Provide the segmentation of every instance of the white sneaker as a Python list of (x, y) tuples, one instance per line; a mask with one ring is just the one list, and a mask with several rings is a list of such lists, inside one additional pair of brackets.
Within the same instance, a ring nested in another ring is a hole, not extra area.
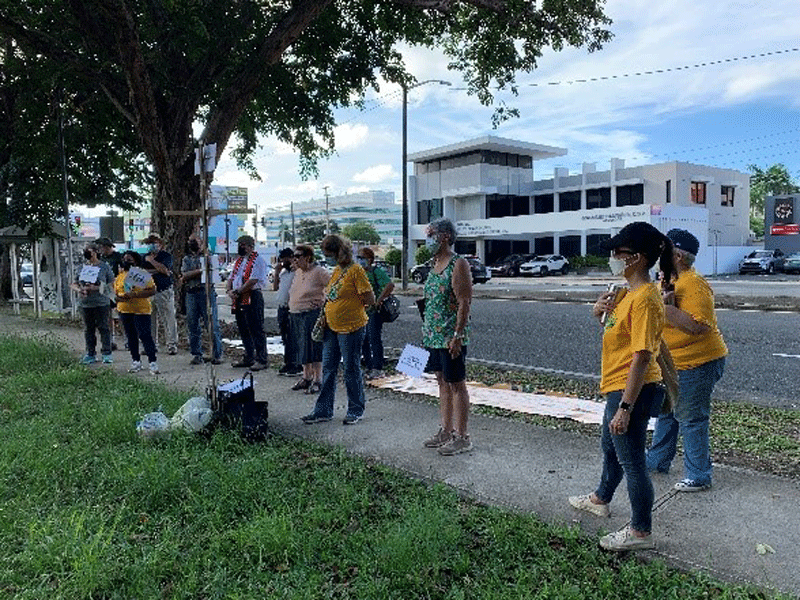
[(149, 370), (152, 375), (156, 375), (160, 373), (160, 371), (157, 362), (154, 361), (149, 363)]
[(604, 549), (614, 551), (621, 551), (643, 549), (651, 549), (655, 548), (655, 544), (652, 535), (648, 535), (645, 537), (639, 537), (633, 534), (629, 526), (619, 531), (608, 534), (602, 537), (599, 542), (600, 546)]
[(610, 517), (610, 510), (607, 504), (596, 504), (591, 501), (591, 494), (585, 494), (587, 495), (571, 496), (568, 499), (570, 505), (577, 509), (582, 510), (601, 517)]
[(129, 373), (134, 373), (138, 372), (142, 370), (142, 363), (139, 361), (132, 361), (130, 368), (128, 370)]

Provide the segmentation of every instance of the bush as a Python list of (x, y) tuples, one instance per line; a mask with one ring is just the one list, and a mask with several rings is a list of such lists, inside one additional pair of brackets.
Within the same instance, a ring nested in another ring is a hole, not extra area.
[(594, 269), (608, 269), (608, 257), (599, 256), (590, 254), (585, 256), (575, 256), (569, 258), (570, 268), (573, 269), (587, 268)]
[(416, 249), (415, 255), (415, 264), (422, 264), (428, 261), (432, 256), (430, 249), (424, 245)]

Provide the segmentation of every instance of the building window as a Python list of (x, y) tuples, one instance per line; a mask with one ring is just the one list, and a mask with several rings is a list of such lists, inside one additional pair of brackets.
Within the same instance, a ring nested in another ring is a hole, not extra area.
[(670, 203), (671, 201), (671, 180), (667, 180), (665, 184), (665, 203)]
[(591, 189), (587, 190), (587, 210), (603, 208), (609, 208), (611, 205), (611, 192), (610, 188), (599, 188), (595, 189)]
[(644, 188), (643, 184), (634, 184), (636, 185), (619, 186), (617, 189), (617, 206), (627, 206), (640, 205), (644, 203)]
[(697, 182), (693, 181), (691, 184), (691, 202), (694, 204), (699, 204), (706, 205), (706, 182)]
[(727, 186), (723, 185), (721, 188), (721, 205), (733, 207), (734, 205), (735, 186)]
[(591, 234), (586, 236), (586, 251), (587, 255), (604, 256), (608, 255), (607, 251), (604, 252), (602, 244), (612, 236), (605, 234)]
[(578, 235), (569, 235), (567, 236), (561, 236), (559, 240), (560, 253), (564, 256), (568, 258), (581, 255), (581, 237)]
[(427, 224), (443, 216), (443, 201), (442, 197), (437, 199), (423, 200), (417, 202), (417, 224)]
[(563, 192), (559, 194), (559, 212), (576, 211), (580, 210), (581, 206), (580, 198), (581, 194), (580, 191), (572, 191), (570, 192)]
[(486, 214), (487, 218), (497, 218), (511, 216), (527, 215), (530, 214), (530, 204), (528, 196), (520, 196), (494, 194), (486, 196)]
[(554, 212), (554, 194), (545, 194), (534, 196), (534, 214), (545, 214)]

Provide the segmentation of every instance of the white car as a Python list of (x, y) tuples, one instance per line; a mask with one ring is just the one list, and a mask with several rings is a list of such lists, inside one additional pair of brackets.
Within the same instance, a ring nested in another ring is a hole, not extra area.
[(566, 275), (569, 270), (569, 263), (567, 259), (560, 255), (550, 254), (536, 256), (531, 260), (521, 265), (519, 269), (521, 275), (530, 276), (534, 275), (545, 276), (551, 274), (559, 273)]

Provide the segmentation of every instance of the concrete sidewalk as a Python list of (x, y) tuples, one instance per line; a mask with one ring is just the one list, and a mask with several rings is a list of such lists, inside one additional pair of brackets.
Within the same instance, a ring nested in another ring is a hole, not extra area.
[[(470, 430), (476, 448), (470, 454), (446, 457), (422, 447), (422, 441), (438, 428), (438, 407), (402, 394), (367, 387), (367, 407), (364, 420), (355, 426), (342, 426), (346, 394), (341, 384), (337, 393), (335, 421), (307, 426), (298, 419), (311, 410), (316, 398), (288, 390), (294, 380), (277, 376), (275, 370), (255, 373), (256, 397), (269, 401), (270, 427), (280, 435), (301, 437), (346, 448), (350, 452), (375, 459), (421, 478), (443, 482), (484, 502), (534, 514), (551, 523), (579, 523), (590, 536), (626, 525), (629, 511), (624, 480), (611, 504), (612, 518), (602, 519), (573, 510), (566, 501), (568, 495), (591, 492), (597, 485), (601, 466), (599, 439), (500, 418), (471, 415)], [(800, 597), (800, 482), (716, 464), (714, 488), (706, 493), (671, 494), (672, 485), (681, 478), (681, 465), (678, 460), (671, 475), (653, 475), (656, 497), (665, 499), (653, 516), (656, 550), (643, 553), (681, 568), (698, 569), (724, 580), (754, 584)], [(183, 350), (176, 356), (158, 355), (162, 374), (155, 379), (145, 371), (134, 376), (163, 383), (188, 391), (200, 391), (205, 387), (206, 367), (189, 365), (190, 356)], [(0, 327), (0, 334), (43, 334), (59, 339), (75, 350), (76, 361), (83, 351), (83, 331), (6, 315)], [(126, 351), (114, 352), (115, 365), (92, 366), (125, 372), (130, 361)], [(229, 367), (230, 361), (216, 369), (219, 380), (229, 380), (243, 373)], [(757, 545), (769, 545), (775, 553), (758, 554)]]

